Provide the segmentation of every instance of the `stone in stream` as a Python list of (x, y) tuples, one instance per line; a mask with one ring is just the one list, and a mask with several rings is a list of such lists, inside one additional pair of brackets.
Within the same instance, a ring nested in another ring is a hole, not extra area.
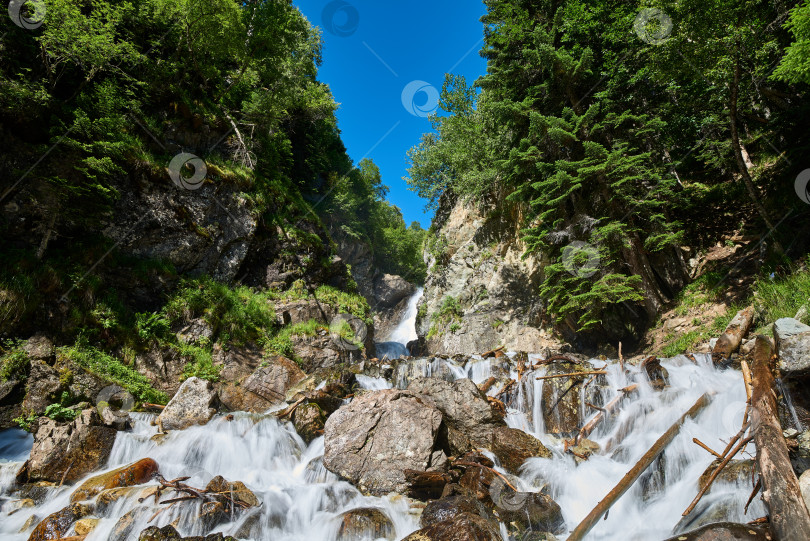
[(772, 541), (773, 538), (766, 528), (742, 524), (722, 522), (720, 523), (710, 524), (694, 530), (671, 537), (664, 541)]
[(142, 531), (137, 541), (239, 541), (231, 536), (225, 536), (221, 533), (214, 533), (206, 536), (182, 537), (173, 526), (169, 525), (160, 528), (155, 526), (151, 526)]
[(61, 538), (77, 520), (90, 514), (91, 510), (89, 506), (74, 503), (57, 512), (50, 515), (37, 525), (29, 536), (29, 541), (45, 541)]
[[(755, 467), (755, 461), (751, 459), (742, 460), (736, 459), (729, 462), (718, 475), (708, 493), (719, 483), (729, 483), (743, 485), (752, 486), (752, 477)], [(718, 458), (710, 464), (698, 480), (698, 487), (701, 491), (708, 481), (709, 477), (720, 463), (721, 459)]]
[(503, 468), (512, 473), (517, 474), (520, 467), (526, 459), (534, 457), (551, 458), (552, 454), (541, 442), (532, 436), (520, 430), (506, 427), (496, 427), (493, 431), (490, 449), (498, 458)]
[(465, 514), (476, 514), (488, 520), (494, 520), (494, 516), (488, 508), (470, 496), (461, 494), (457, 494), (429, 502), (426, 506), (420, 518), (420, 525), (424, 528), (440, 522), (453, 519), (458, 516)]
[(71, 503), (79, 501), (90, 499), (104, 490), (143, 484), (149, 481), (158, 471), (158, 463), (149, 457), (123, 467), (92, 477), (84, 482), (79, 488), (74, 491), (70, 498)]
[(386, 539), (392, 541), (395, 539), (395, 530), (392, 522), (385, 513), (379, 509), (373, 508), (358, 508), (343, 513), (339, 518), (341, 522), (336, 541), (347, 541), (370, 540)]
[(181, 430), (191, 426), (205, 424), (212, 418), (216, 411), (212, 406), (216, 398), (211, 382), (195, 377), (191, 377), (186, 380), (158, 417), (158, 423), (166, 430)]
[(804, 377), (810, 375), (810, 327), (792, 318), (783, 318), (776, 321), (773, 326), (773, 332), (779, 357), (778, 367), (785, 377)]
[(73, 482), (96, 470), (103, 468), (110, 455), (117, 431), (104, 425), (95, 408), (90, 408), (82, 411), (74, 421), (65, 423), (43, 418), (36, 433), (30, 457), (17, 475), (18, 482), (44, 481), (61, 482), (63, 478), (65, 482)]
[(492, 441), (494, 429), (506, 427), (502, 416), (491, 406), (485, 394), (469, 379), (461, 379), (451, 382), (436, 378), (419, 378), (410, 382), (407, 390), (426, 396), (443, 415), (444, 426), (447, 432), (445, 436), (450, 454), (458, 455), (467, 452), (475, 447), (489, 447)]
[(327, 469), (348, 480), (364, 490), (377, 494), (406, 490), (407, 486), (403, 470), (408, 469), (424, 471), (428, 469), (442, 418), (442, 413), (421, 396), (409, 391), (392, 389), (367, 393), (359, 396), (330, 416), (325, 425), (325, 453), (322, 462)]
[(323, 433), (327, 417), (319, 405), (315, 403), (302, 403), (296, 407), (292, 415), (293, 424), (296, 430), (303, 440), (308, 444)]
[(460, 513), (448, 519), (432, 524), (409, 535), (402, 541), (498, 541), (502, 539), (498, 529), (490, 522), (476, 514), (468, 513)]

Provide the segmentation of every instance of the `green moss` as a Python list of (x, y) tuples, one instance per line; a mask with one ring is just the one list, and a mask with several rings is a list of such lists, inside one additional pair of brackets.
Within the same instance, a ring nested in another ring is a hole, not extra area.
[(293, 325), (283, 327), (265, 343), (265, 348), (268, 353), (284, 356), (294, 360), (300, 364), (301, 360), (295, 357), (292, 342), (292, 336), (314, 336), (325, 327), (316, 320), (312, 319), (308, 321)]
[(22, 348), (23, 341), (19, 340), (5, 340), (0, 343), (0, 353), (0, 382), (5, 382), (14, 379), (22, 381), (26, 379), (30, 365), (30, 361), (27, 354)]

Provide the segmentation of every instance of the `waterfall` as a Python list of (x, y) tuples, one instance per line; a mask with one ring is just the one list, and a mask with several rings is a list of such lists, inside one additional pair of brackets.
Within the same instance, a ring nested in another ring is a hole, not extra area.
[[(575, 527), (636, 463), (654, 441), (704, 393), (712, 394), (711, 404), (694, 419), (688, 420), (662, 455), (590, 532), (588, 541), (646, 541), (669, 538), (698, 489), (698, 478), (715, 458), (691, 441), (695, 437), (714, 449), (723, 449), (728, 438), (740, 430), (746, 399), (741, 373), (716, 368), (708, 355), (695, 355), (695, 362), (683, 356), (662, 360), (670, 384), (662, 390), (654, 390), (641, 369), (629, 365), (627, 374), (615, 364), (608, 365), (604, 384), (586, 395), (589, 402), (603, 405), (631, 382), (639, 385), (638, 393), (625, 399), (618, 411), (588, 436), (601, 447), (588, 460), (577, 463), (558, 436), (546, 433), (542, 405), (545, 381), (535, 379), (547, 370), (546, 365), (525, 373), (513, 392), (517, 398), (508, 402), (507, 425), (531, 433), (553, 452), (550, 458), (528, 458), (515, 481), (525, 491), (545, 490), (561, 507), (568, 531)], [(290, 423), (279, 421), (275, 416), (237, 413), (231, 418), (221, 414), (205, 425), (158, 436), (153, 414), (134, 413), (135, 429), (118, 433), (108, 465), (111, 469), (148, 457), (155, 459), (166, 479), (189, 475), (188, 485), (203, 488), (214, 475), (245, 483), (263, 505), (214, 528), (243, 540), (335, 541), (343, 513), (356, 508), (377, 508), (392, 520), (397, 540), (419, 528), (418, 505), (401, 496), (370, 497), (323, 468), (324, 437), (305, 445)], [(11, 513), (16, 496), (10, 492), (12, 478), (30, 448), (31, 438), (17, 431), (0, 433), (0, 449), (7, 449), (6, 459), (16, 461), (0, 464), (0, 539), (11, 541), (26, 541), (31, 530), (19, 531), (32, 514), (40, 518), (64, 508), (75, 486), (51, 487), (43, 504)], [(499, 379), (494, 391), (519, 376), (511, 359), (470, 359), (423, 358), (401, 362), (389, 380), (363, 375), (357, 377), (362, 387), (369, 390), (406, 386), (409, 378), (430, 375), (450, 381), (465, 378), (482, 381), (491, 375)], [(197, 517), (200, 505), (175, 506), (154, 516), (163, 506), (149, 499), (139, 504), (137, 490), (96, 514), (101, 522), (85, 541), (106, 541), (123, 515), (139, 507), (130, 539), (147, 526), (174, 523), (184, 536), (205, 534)], [(720, 510), (723, 519), (744, 523), (767, 513), (763, 503), (756, 498), (746, 515), (742, 507), (751, 491), (750, 478), (739, 484), (718, 479), (688, 520), (695, 520), (705, 509)], [(753, 443), (736, 458), (750, 459), (754, 453)], [(597, 412), (589, 407), (584, 410), (583, 423)], [(687, 520), (680, 525), (681, 530), (694, 528)], [(592, 361), (593, 368), (602, 368), (604, 361)]]
[(416, 291), (410, 298), (407, 305), (400, 322), (391, 332), (387, 341), (374, 344), (379, 358), (394, 359), (409, 355), (409, 353), (406, 346), (409, 342), (418, 338), (416, 330), (416, 320), (418, 309), (418, 303), (423, 294), (424, 289), (420, 287)]

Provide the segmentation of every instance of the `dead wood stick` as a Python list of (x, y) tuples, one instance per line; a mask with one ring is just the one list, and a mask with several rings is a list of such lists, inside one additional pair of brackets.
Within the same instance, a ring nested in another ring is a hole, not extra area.
[(302, 403), (307, 399), (307, 397), (303, 397), (291, 405), (287, 408), (276, 413), (276, 416), (282, 419), (288, 416)]
[(754, 438), (748, 437), (739, 442), (735, 448), (721, 462), (715, 469), (692, 502), (683, 513), (682, 516), (688, 515), (702, 498), (711, 486), (719, 474), (737, 453), (741, 450)]
[(602, 412), (605, 412), (606, 410), (605, 408), (597, 406), (589, 402), (586, 402), (586, 405), (591, 408)]
[(602, 369), (597, 371), (591, 371), (571, 373), (543, 376), (536, 377), (537, 380), (541, 380), (561, 378), (568, 377), (582, 377), (590, 375), (603, 375), (608, 373)]
[(627, 395), (637, 390), (639, 385), (634, 384), (620, 390), (618, 395), (603, 408), (589, 421), (584, 425), (575, 439), (575, 443), (579, 444), (583, 438), (587, 438), (605, 417), (616, 409)]
[(753, 385), (751, 372), (747, 361), (743, 360), (741, 362), (741, 369), (743, 376), (747, 399), (750, 404), (752, 398), (753, 392)]
[(500, 397), (504, 394), (509, 391), (510, 388), (516, 384), (516, 382), (514, 379), (510, 379), (508, 383), (497, 393), (496, 393), (495, 397), (500, 399)]
[(63, 474), (61, 478), (60, 482), (58, 486), (61, 487), (63, 484), (68, 474), (75, 462), (75, 458), (70, 464)]
[(748, 509), (754, 498), (761, 488), (761, 476), (757, 481), (752, 492), (747, 501), (744, 508), (744, 514), (748, 514)]
[(611, 507), (633, 484), (650, 465), (663, 453), (665, 449), (678, 434), (682, 425), (687, 418), (693, 418), (709, 404), (711, 399), (709, 394), (704, 394), (665, 432), (641, 458), (636, 464), (622, 479), (597, 505), (588, 515), (572, 532), (567, 541), (581, 541), (595, 525), (599, 520)]
[(506, 347), (504, 346), (499, 346), (499, 347), (488, 351), (482, 354), (481, 353), (481, 357), (486, 358), (491, 355), (497, 354), (495, 353), (502, 350)]
[(622, 344), (623, 343), (619, 342), (618, 347), (618, 353), (620, 369), (622, 369), (621, 370), (623, 374), (625, 369), (624, 365), (624, 361), (622, 353)]
[(756, 339), (753, 358), (752, 433), (756, 443), (756, 457), (762, 482), (763, 498), (768, 509), (774, 537), (780, 540), (804, 540), (810, 530), (810, 516), (789, 458), (787, 448), (778, 415), (777, 405), (773, 390), (774, 380), (772, 369), (773, 360), (770, 342), (766, 337), (759, 335)]
[(163, 410), (166, 406), (164, 405), (148, 403), (142, 403), (142, 407), (145, 408), (151, 408)]
[(491, 389), (493, 385), (497, 382), (497, 378), (493, 377), (489, 377), (487, 380), (480, 384), (479, 385), (479, 390), (485, 394)]
[(707, 451), (718, 458), (723, 458), (723, 456), (713, 450), (697, 438), (693, 438), (693, 442)]
[(770, 520), (768, 516), (764, 516), (766, 517), (761, 517), (747, 523), (747, 524), (751, 525), (764, 524), (769, 523), (769, 519)]

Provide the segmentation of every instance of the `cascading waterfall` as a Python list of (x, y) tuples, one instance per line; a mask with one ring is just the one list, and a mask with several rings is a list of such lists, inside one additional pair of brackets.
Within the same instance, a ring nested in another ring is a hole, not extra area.
[[(544, 367), (524, 373), (506, 420), (508, 425), (533, 434), (552, 450), (552, 458), (530, 458), (524, 463), (518, 483), (526, 491), (546, 490), (560, 506), (569, 531), (607, 494), (659, 436), (703, 393), (712, 393), (712, 402), (695, 420), (688, 420), (662, 456), (611, 509), (606, 519), (599, 522), (586, 539), (603, 541), (667, 539), (697, 491), (697, 480), (714, 458), (691, 441), (694, 436), (717, 450), (741, 427), (746, 398), (740, 372), (716, 369), (707, 355), (696, 355), (696, 363), (683, 356), (661, 361), (669, 375), (669, 386), (660, 392), (653, 389), (639, 368), (628, 367), (630, 373), (623, 373), (617, 364), (610, 364), (598, 403), (606, 403), (631, 382), (640, 385), (636, 396), (626, 398), (616, 416), (589, 435), (602, 449), (578, 465), (572, 455), (564, 453), (563, 441), (545, 432), (541, 407)], [(111, 469), (147, 457), (155, 459), (166, 479), (189, 475), (188, 485), (202, 487), (215, 475), (246, 483), (263, 505), (214, 529), (241, 539), (296, 541), (331, 541), (336, 539), (342, 513), (351, 509), (372, 507), (382, 510), (393, 522), (397, 540), (418, 528), (418, 514), (402, 496), (368, 497), (321, 466), (323, 436), (306, 445), (289, 423), (281, 422), (271, 415), (236, 414), (232, 420), (219, 415), (206, 425), (158, 436), (150, 414), (135, 414), (133, 431), (119, 433), (108, 464)], [(11, 541), (25, 541), (29, 533), (19, 531), (33, 514), (41, 518), (66, 506), (73, 487), (51, 488), (46, 503), (7, 514), (14, 506), (10, 483), (31, 445), (30, 437), (17, 432), (0, 432), (0, 448), (11, 462), (0, 465), (0, 489), (3, 499), (0, 538)], [(360, 387), (371, 390), (406, 386), (411, 378), (431, 375), (449, 380), (467, 377), (479, 384), (493, 374), (503, 375), (497, 391), (509, 377), (517, 378), (515, 363), (508, 360), (474, 357), (466, 360), (433, 358), (399, 362), (408, 372), (395, 372), (390, 381), (380, 377), (359, 376)], [(100, 525), (87, 537), (87, 541), (107, 540), (123, 515), (137, 508), (132, 535), (151, 525), (175, 524), (184, 536), (204, 534), (198, 520), (199, 506), (172, 507), (152, 516), (166, 505), (156, 505), (152, 499), (138, 504), (139, 491), (135, 491), (99, 513)], [(719, 506), (729, 520), (745, 522), (766, 514), (763, 503), (755, 499), (746, 515), (741, 508), (752, 488), (718, 481), (693, 513), (695, 517), (708, 506)], [(601, 368), (604, 361), (593, 361), (594, 368)], [(540, 357), (530, 356), (530, 364)], [(746, 457), (753, 453), (752, 443)]]
[(415, 327), (415, 324), (418, 311), (418, 303), (424, 292), (424, 288), (418, 288), (409, 300), (400, 322), (391, 332), (387, 341), (375, 344), (377, 352), (377, 356), (382, 359), (397, 359), (409, 355), (407, 344), (412, 341), (418, 338)]

